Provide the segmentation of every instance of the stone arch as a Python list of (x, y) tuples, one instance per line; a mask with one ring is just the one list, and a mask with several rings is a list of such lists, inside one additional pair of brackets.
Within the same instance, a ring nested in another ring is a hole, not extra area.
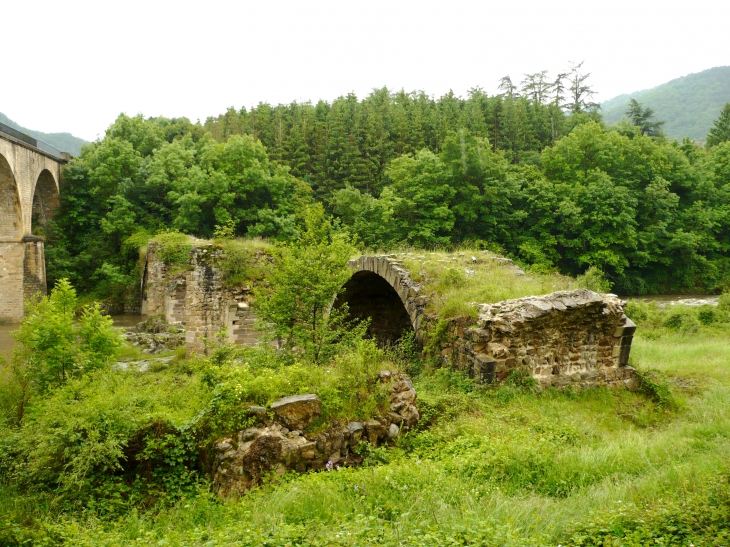
[(0, 241), (20, 241), (23, 236), (23, 214), (17, 182), (12, 169), (6, 158), (0, 154)]
[(46, 224), (53, 216), (60, 205), (60, 198), (58, 184), (52, 172), (47, 169), (43, 169), (36, 179), (33, 192), (31, 224), (31, 233), (35, 234), (41, 232)]
[(424, 310), (427, 303), (426, 297), (420, 295), (421, 286), (412, 281), (408, 272), (400, 266), (401, 262), (389, 256), (364, 256), (349, 263), (350, 268), (354, 270), (352, 277), (343, 285), (343, 290), (338, 296), (334, 304), (335, 308), (348, 304), (350, 319), (372, 318), (369, 333), (382, 345), (392, 344), (400, 338), (404, 331), (413, 330), (418, 340), (422, 339), (421, 329), (424, 317)]

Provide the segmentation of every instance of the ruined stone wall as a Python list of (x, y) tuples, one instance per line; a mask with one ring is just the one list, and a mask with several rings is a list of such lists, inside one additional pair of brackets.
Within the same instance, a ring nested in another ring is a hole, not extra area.
[(596, 385), (629, 384), (634, 381), (634, 370), (627, 365), (632, 338), (636, 327), (623, 312), (622, 301), (613, 295), (602, 296), (589, 290), (561, 291), (538, 297), (528, 297), (492, 304), (478, 304), (478, 318), (457, 318), (449, 321), (444, 335), (438, 343), (443, 361), (485, 383), (503, 381), (512, 370), (522, 371), (537, 380), (542, 387), (563, 387), (570, 384), (588, 387)]
[(205, 353), (206, 340), (212, 341), (217, 333), (226, 327), (229, 341), (244, 345), (252, 345), (258, 343), (259, 335), (254, 328), (256, 317), (250, 305), (252, 291), (250, 286), (230, 288), (225, 285), (225, 273), (215, 265), (223, 251), (215, 245), (207, 244), (195, 246), (191, 252), (188, 266), (182, 272), (172, 272), (158, 256), (159, 244), (152, 242), (148, 244), (146, 269), (144, 280), (142, 311), (148, 315), (163, 315), (169, 323), (184, 323), (186, 331), (186, 345), (188, 352)]
[[(459, 317), (442, 321), (440, 317), (426, 311), (429, 301), (420, 284), (413, 281), (401, 262), (389, 256), (365, 256), (349, 264), (355, 273), (345, 286), (342, 300), (349, 303), (354, 316), (373, 311), (374, 321), (385, 316), (387, 324), (372, 329), (373, 336), (391, 339), (410, 322), (417, 338), (436, 350), (444, 365), (464, 371), (478, 381), (488, 383), (503, 381), (513, 369), (533, 377), (543, 386), (631, 384), (635, 372), (627, 365), (635, 325), (623, 314), (623, 302), (614, 295), (602, 295), (583, 289), (528, 297), (492, 304), (474, 304), (478, 311), (478, 317)], [(224, 272), (216, 266), (223, 252), (218, 246), (208, 244), (193, 247), (184, 284), (166, 279), (164, 265), (160, 265), (153, 248), (148, 253), (146, 290), (148, 314), (159, 308), (171, 320), (174, 316), (174, 307), (169, 306), (171, 293), (179, 299), (182, 289), (185, 295), (186, 344), (189, 352), (205, 352), (205, 340), (211, 340), (226, 326), (230, 342), (248, 345), (256, 344), (261, 337), (254, 327), (256, 316), (251, 310), (252, 291), (250, 286), (226, 288)], [(381, 300), (388, 295), (403, 309), (402, 317), (395, 317), (391, 305), (385, 306)], [(386, 294), (381, 281), (386, 282), (394, 291)], [(378, 276), (379, 282), (373, 282), (372, 275)]]
[(167, 265), (159, 258), (158, 253), (160, 246), (155, 242), (149, 242), (147, 250), (146, 268), (144, 272), (141, 310), (143, 315), (162, 315), (169, 323), (185, 323), (186, 289), (187, 272), (184, 270), (171, 272)]
[[(588, 290), (561, 291), (543, 296), (534, 296), (492, 304), (477, 304), (478, 318), (460, 317), (447, 320), (442, 333), (437, 335), (437, 328), (441, 318), (427, 311), (429, 300), (420, 284), (413, 281), (401, 261), (390, 255), (362, 256), (349, 264), (355, 272), (351, 281), (363, 272), (371, 272), (386, 280), (395, 290), (410, 319), (417, 338), (424, 342), (430, 342), (437, 336), (436, 345), (444, 364), (464, 371), (480, 382), (489, 383), (502, 381), (514, 369), (533, 377), (543, 386), (632, 384), (635, 371), (627, 365), (635, 326), (623, 313), (623, 302), (614, 295), (603, 296)], [(494, 258), (514, 268), (516, 275), (525, 275), (509, 259)], [(345, 286), (350, 293), (358, 292)]]

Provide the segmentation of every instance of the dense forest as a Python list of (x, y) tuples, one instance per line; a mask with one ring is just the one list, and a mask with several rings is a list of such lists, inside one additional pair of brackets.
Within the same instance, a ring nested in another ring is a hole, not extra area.
[(703, 141), (722, 107), (730, 98), (730, 66), (720, 66), (678, 78), (650, 89), (622, 95), (602, 103), (602, 113), (607, 124), (613, 124), (624, 117), (630, 99), (634, 99), (652, 108), (660, 119), (665, 120), (664, 131), (667, 136), (681, 140), (685, 137), (695, 140)]
[(497, 250), (534, 269), (578, 275), (590, 268), (600, 271), (621, 295), (674, 291), (718, 291), (730, 284), (730, 140), (727, 108), (716, 124), (712, 146), (706, 148), (666, 138), (651, 109), (635, 102), (623, 121), (607, 128), (592, 97), (593, 93), (579, 65), (551, 80), (545, 72), (526, 76), (520, 84), (503, 77), (498, 96), (474, 88), (465, 99), (450, 93), (435, 99), (423, 93), (377, 89), (360, 100), (353, 93), (329, 102), (280, 105), (228, 111), (202, 125), (176, 119), (119, 116), (100, 141), (91, 144), (65, 169), (62, 210), (52, 225), (46, 227), (49, 281), (67, 277), (83, 293), (119, 301), (136, 298), (139, 248), (153, 235), (171, 229), (209, 239), (224, 227), (240, 236), (257, 236), (283, 241), (296, 237), (305, 205), (319, 201), (364, 248), (383, 249), (401, 246), (449, 248), (464, 244)]

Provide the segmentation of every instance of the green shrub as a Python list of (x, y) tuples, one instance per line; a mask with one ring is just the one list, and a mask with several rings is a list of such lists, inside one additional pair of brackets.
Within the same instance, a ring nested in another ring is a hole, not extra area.
[(719, 315), (715, 307), (711, 305), (704, 305), (699, 308), (697, 313), (697, 317), (700, 323), (704, 325), (709, 325), (714, 323), (718, 321)]
[(180, 268), (186, 266), (188, 263), (193, 245), (190, 236), (176, 231), (167, 231), (156, 235), (151, 241), (158, 243), (157, 257), (167, 265)]
[(642, 323), (648, 320), (650, 316), (650, 313), (648, 307), (645, 303), (634, 300), (627, 303), (624, 307), (625, 314), (637, 324)]
[(83, 308), (80, 317), (75, 316), (78, 303), (75, 291), (66, 278), (57, 282), (50, 295), (28, 303), (28, 312), (18, 330), (12, 334), (18, 342), (13, 359), (18, 363), (23, 363), (29, 376), (41, 392), (63, 384), (71, 378), (102, 368), (110, 366), (118, 354), (121, 346), (121, 338), (114, 328), (111, 318), (102, 313), (97, 303)]
[(724, 291), (719, 298), (719, 302), (718, 305), (719, 309), (724, 310), (722, 311), (730, 312), (730, 291)]

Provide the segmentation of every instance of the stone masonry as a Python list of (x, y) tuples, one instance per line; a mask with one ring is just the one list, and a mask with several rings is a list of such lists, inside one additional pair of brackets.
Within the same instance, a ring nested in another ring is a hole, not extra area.
[[(474, 304), (479, 312), (477, 318), (459, 317), (446, 320), (442, 338), (436, 341), (439, 356), (444, 364), (464, 371), (481, 382), (488, 383), (503, 381), (513, 369), (533, 377), (544, 387), (551, 386), (562, 387), (570, 384), (583, 386), (620, 384), (631, 385), (635, 380), (634, 369), (627, 364), (636, 326), (623, 312), (623, 302), (614, 295), (603, 296), (588, 290), (580, 289), (518, 299), (492, 304)], [(408, 316), (417, 338), (424, 342), (430, 341), (435, 334), (440, 318), (427, 312), (429, 300), (420, 284), (413, 281), (400, 260), (388, 255), (360, 257), (349, 264), (354, 271), (353, 280), (364, 272), (370, 272), (384, 279), (392, 286)], [(507, 259), (496, 259), (515, 269), (515, 274), (524, 275)]]
[(24, 299), (39, 293), (46, 294), (45, 262), (43, 238), (32, 234), (52, 216), (59, 203), (59, 185), (61, 164), (68, 162), (69, 155), (59, 158), (2, 132), (0, 138), (0, 322), (20, 322), (24, 314)]
[(251, 310), (252, 287), (248, 286), (230, 288), (226, 286), (224, 273), (215, 264), (223, 250), (211, 244), (199, 244), (192, 249), (187, 267), (182, 271), (171, 271), (158, 256), (158, 244), (150, 241), (147, 251), (147, 259), (143, 284), (142, 314), (163, 315), (168, 322), (184, 324), (186, 332), (186, 346), (189, 352), (206, 353), (206, 341), (213, 342), (215, 335), (225, 327), (228, 332), (228, 341), (251, 346), (258, 342), (259, 336), (254, 327), (256, 316)]
[(399, 371), (381, 371), (377, 380), (389, 389), (389, 411), (382, 416), (375, 416), (359, 421), (331, 425), (327, 431), (312, 433), (306, 431), (321, 409), (319, 398), (314, 394), (286, 397), (271, 404), (270, 413), (264, 407), (250, 407), (249, 411), (257, 422), (254, 426), (222, 439), (215, 445), (212, 466), (213, 482), (220, 495), (239, 495), (257, 484), (270, 472), (280, 476), (289, 471), (330, 470), (337, 467), (359, 465), (363, 459), (355, 450), (361, 442), (366, 440), (374, 446), (391, 443), (400, 435), (416, 425), (420, 418), (416, 405), (417, 394), (410, 379)]
[[(413, 281), (400, 261), (389, 255), (363, 256), (349, 263), (354, 273), (334, 305), (348, 302), (352, 317), (373, 317), (371, 335), (386, 344), (396, 340), (405, 328), (412, 328), (417, 339), (436, 351), (443, 364), (464, 371), (479, 382), (490, 383), (503, 381), (512, 370), (533, 377), (544, 387), (553, 386), (631, 385), (635, 375), (628, 361), (635, 326), (623, 311), (623, 302), (614, 295), (602, 295), (583, 289), (522, 298), (493, 304), (474, 304), (478, 312), (477, 317), (463, 316), (444, 320), (428, 311), (429, 299), (420, 284)], [(185, 276), (185, 316), (188, 352), (205, 352), (205, 340), (210, 340), (225, 326), (228, 330), (229, 340), (241, 344), (256, 344), (259, 336), (254, 328), (255, 316), (251, 310), (251, 287), (226, 288), (222, 271), (214, 265), (221, 248), (208, 244), (194, 247)], [(167, 294), (182, 283), (165, 279), (165, 269), (151, 250), (148, 254), (146, 289), (148, 314), (155, 310), (172, 320), (171, 308), (163, 304)]]

